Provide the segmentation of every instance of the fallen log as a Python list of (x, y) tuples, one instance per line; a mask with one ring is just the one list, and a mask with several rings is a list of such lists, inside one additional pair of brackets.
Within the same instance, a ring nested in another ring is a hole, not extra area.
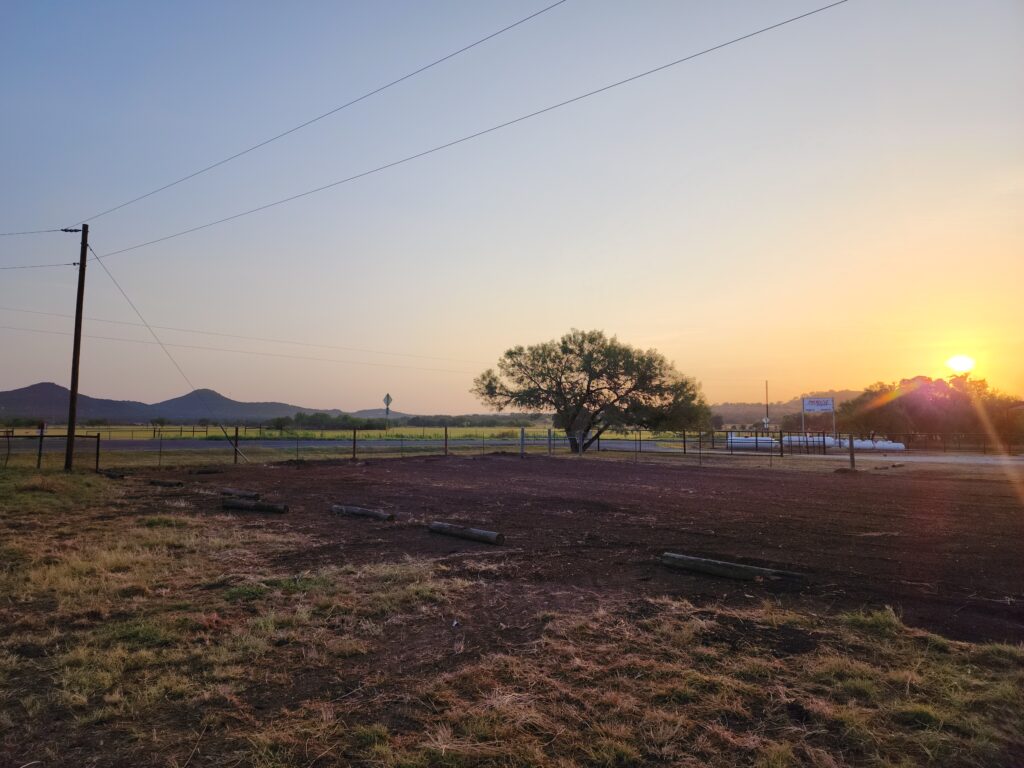
[(149, 485), (160, 487), (183, 487), (185, 482), (178, 480), (149, 479)]
[(464, 527), (442, 522), (432, 522), (428, 527), (430, 532), (450, 536), (486, 543), (499, 545), (504, 544), (505, 538), (502, 533), (472, 528)]
[(220, 492), (222, 496), (253, 500), (255, 501), (260, 499), (260, 494), (259, 492), (228, 488), (223, 488)]
[(289, 512), (287, 504), (277, 504), (241, 499), (226, 498), (222, 500), (222, 509), (258, 512), (281, 513)]
[(725, 561), (689, 556), (675, 553), (665, 552), (660, 557), (661, 562), (667, 566), (683, 570), (698, 572), (729, 578), (747, 580), (754, 580), (758, 578), (779, 579), (803, 579), (805, 575), (794, 572), (760, 567)]
[(342, 515), (371, 518), (382, 521), (393, 521), (396, 516), (392, 513), (378, 510), (346, 505), (335, 504), (331, 506), (331, 512)]

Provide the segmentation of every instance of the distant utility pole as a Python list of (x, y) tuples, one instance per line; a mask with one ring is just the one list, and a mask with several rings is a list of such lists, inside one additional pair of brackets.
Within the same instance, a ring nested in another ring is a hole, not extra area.
[(75, 430), (76, 426), (77, 404), (79, 385), (79, 368), (81, 348), (81, 337), (88, 243), (89, 224), (82, 224), (81, 239), (75, 319), (69, 404), (66, 444), (65, 463), (64, 468), (67, 473), (73, 469)]
[(769, 407), (768, 384), (768, 380), (765, 380), (765, 415), (764, 419), (765, 431), (769, 430), (767, 429), (770, 422)]

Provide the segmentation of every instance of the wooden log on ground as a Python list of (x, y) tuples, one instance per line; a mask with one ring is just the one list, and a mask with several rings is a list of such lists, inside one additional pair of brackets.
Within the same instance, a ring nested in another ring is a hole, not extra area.
[(660, 561), (665, 565), (674, 568), (729, 578), (745, 580), (754, 580), (758, 578), (803, 580), (804, 575), (794, 572), (760, 567), (743, 564), (666, 552), (661, 555)]
[(331, 506), (332, 513), (349, 516), (365, 517), (383, 521), (393, 521), (395, 518), (395, 514), (379, 510), (347, 505), (335, 504)]
[(170, 488), (175, 487), (183, 487), (185, 482), (177, 480), (149, 479), (149, 484), (153, 486)]
[(229, 510), (276, 513), (280, 514), (288, 512), (288, 506), (285, 504), (276, 504), (242, 499), (226, 498), (222, 500), (222, 509)]
[(230, 488), (223, 488), (220, 492), (222, 496), (227, 497), (246, 499), (255, 501), (260, 499), (260, 494), (259, 492)]
[(486, 543), (499, 545), (504, 544), (505, 538), (502, 533), (472, 528), (464, 527), (442, 522), (432, 522), (429, 526), (429, 532), (461, 538)]

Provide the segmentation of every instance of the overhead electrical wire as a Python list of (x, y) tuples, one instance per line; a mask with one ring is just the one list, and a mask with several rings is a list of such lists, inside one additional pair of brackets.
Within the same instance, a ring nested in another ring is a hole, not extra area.
[[(237, 440), (232, 440), (224, 426), (216, 419), (212, 408), (206, 400), (206, 393), (196, 388), (164, 343), (145, 319), (135, 304), (103, 262), (97, 258), (96, 260), (129, 305), (160, 347), (189, 387), (191, 392), (195, 392), (203, 406), (207, 411), (211, 420), (215, 422), (223, 434), (224, 439), (233, 446), (236, 456), (241, 456), (245, 462), (249, 462), (248, 458), (239, 448)], [(95, 257), (96, 253), (91, 244), (87, 246)]]
[(349, 101), (302, 123), (171, 182), (79, 221), (89, 222), (143, 200), (239, 158), (352, 106), (422, 73), (540, 16), (568, 1), (559, 0), (550, 5), (427, 64)]
[(17, 236), (38, 234), (58, 232), (65, 231), (61, 228), (56, 228), (54, 229), (49, 229), (25, 231), (21, 231), (0, 233), (0, 237)]
[(133, 251), (199, 231), (318, 193), (436, 153), (528, 120), (649, 76), (730, 46), (847, 3), (850, 0), (838, 0), (829, 4), (784, 20), (639, 73), (518, 117), (425, 150), (321, 186), (234, 214), (183, 230), (106, 253), (103, 258)]
[[(388, 351), (382, 350), (306, 342), (277, 338), (262, 337), (205, 330), (156, 325), (150, 326), (155, 329), (175, 332), (287, 345), (391, 356), (486, 365), (486, 362), (459, 358)], [(73, 319), (74, 315), (69, 314), (0, 306), (0, 311)], [(85, 316), (86, 321), (135, 327), (144, 327), (142, 323), (119, 320), (113, 320)]]
[[(142, 339), (133, 339), (92, 334), (83, 334), (83, 338), (135, 344), (154, 345), (158, 344), (172, 348), (237, 354), (307, 361), (325, 362), (348, 365), (391, 368), (465, 375), (473, 375), (470, 371), (459, 370), (352, 360), (347, 360), (261, 351), (226, 348), (201, 345), (194, 345), (166, 342), (159, 342)], [(1, 330), (69, 336), (74, 334), (70, 331), (64, 331), (7, 325), (0, 325)]]
[(0, 266), (0, 270), (31, 269), (60, 267), (67, 266), (76, 266), (78, 263), (54, 263), (52, 264), (39, 264), (17, 265), (8, 265)]

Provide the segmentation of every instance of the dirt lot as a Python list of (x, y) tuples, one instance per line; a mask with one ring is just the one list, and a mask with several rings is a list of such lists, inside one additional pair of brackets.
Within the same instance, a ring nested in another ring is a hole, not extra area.
[[(902, 468), (883, 473), (803, 473), (640, 465), (492, 456), (472, 459), (382, 461), (361, 465), (284, 465), (256, 474), (244, 468), (208, 476), (174, 475), (201, 489), (240, 485), (289, 504), (292, 512), (281, 523), (317, 539), (317, 545), (278, 564), (295, 569), (414, 556), (441, 557), (482, 551), (502, 562), (502, 576), (488, 581), (506, 602), (523, 599), (519, 612), (535, 612), (546, 605), (666, 594), (694, 600), (743, 601), (794, 588), (786, 585), (754, 585), (668, 571), (655, 562), (661, 552), (670, 551), (804, 572), (809, 578), (801, 596), (823, 606), (892, 605), (907, 623), (960, 639), (1024, 641), (1024, 574), (1019, 543), (1024, 540), (1024, 507), (1001, 476), (949, 478), (935, 472)], [(500, 531), (507, 537), (504, 549), (427, 534), (422, 526), (436, 519)], [(340, 519), (325, 512), (333, 502), (393, 510), (398, 525)]]
[[(855, 473), (707, 467), (498, 455), (220, 468), (207, 474), (188, 469), (141, 472), (121, 480), (26, 473), (0, 476), (0, 626), (0, 762), (13, 765), (320, 766), (797, 766), (1017, 765), (1024, 759), (1024, 573), (1020, 561), (1024, 508), (1012, 484), (999, 472), (918, 470), (911, 466)], [(739, 582), (667, 570), (655, 560), (665, 550), (799, 571), (805, 582)], [(285, 515), (221, 512), (222, 488), (248, 489), (291, 506)], [(436, 519), (500, 531), (507, 537), (500, 547), (430, 534), (424, 525)], [(394, 523), (334, 516), (332, 502), (394, 511)]]

